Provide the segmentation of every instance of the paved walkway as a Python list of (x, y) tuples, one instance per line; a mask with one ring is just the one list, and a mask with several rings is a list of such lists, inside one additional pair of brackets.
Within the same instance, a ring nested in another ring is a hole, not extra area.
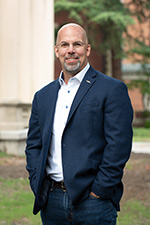
[(133, 142), (132, 148), (132, 152), (137, 153), (146, 153), (150, 154), (150, 142)]

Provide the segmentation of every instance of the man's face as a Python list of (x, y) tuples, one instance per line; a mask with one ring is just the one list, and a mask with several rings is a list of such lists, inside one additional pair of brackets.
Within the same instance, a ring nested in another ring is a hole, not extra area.
[(90, 51), (91, 47), (90, 46), (87, 42), (86, 36), (82, 28), (77, 26), (70, 26), (72, 25), (69, 26), (64, 28), (59, 32), (57, 40), (57, 43), (55, 47), (55, 53), (57, 58), (59, 58), (64, 74), (65, 75), (69, 74), (69, 75), (73, 76), (83, 69), (86, 65), (88, 60), (88, 56), (90, 55)]

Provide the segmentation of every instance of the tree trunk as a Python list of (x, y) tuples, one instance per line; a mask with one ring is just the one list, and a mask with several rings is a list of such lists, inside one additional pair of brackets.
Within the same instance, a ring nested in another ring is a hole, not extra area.
[(121, 65), (121, 59), (115, 56), (117, 55), (115, 53), (112, 49), (112, 77), (116, 78), (117, 79), (122, 80), (122, 76)]

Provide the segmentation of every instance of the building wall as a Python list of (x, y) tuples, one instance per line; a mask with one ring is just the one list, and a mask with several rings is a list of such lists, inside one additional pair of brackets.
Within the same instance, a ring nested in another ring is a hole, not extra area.
[(0, 0), (0, 149), (9, 153), (19, 153), (24, 151), (28, 123), (33, 96), (35, 92), (50, 82), (54, 79), (54, 55), (53, 51), (54, 43), (54, 4), (53, 0), (4, 0)]
[(0, 101), (19, 101), (27, 103), (31, 103), (32, 98), (34, 92), (46, 84), (53, 80), (53, 46), (54, 42), (53, 37), (53, 1), (45, 0), (20, 0), (0, 0)]

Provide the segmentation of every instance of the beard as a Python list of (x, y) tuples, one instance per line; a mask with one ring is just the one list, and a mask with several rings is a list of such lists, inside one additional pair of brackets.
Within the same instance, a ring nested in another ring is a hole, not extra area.
[(81, 64), (79, 60), (78, 63), (75, 65), (67, 65), (65, 61), (64, 64), (64, 66), (65, 70), (71, 74), (73, 74), (73, 75), (77, 73), (78, 73), (78, 72), (80, 69), (80, 64)]

